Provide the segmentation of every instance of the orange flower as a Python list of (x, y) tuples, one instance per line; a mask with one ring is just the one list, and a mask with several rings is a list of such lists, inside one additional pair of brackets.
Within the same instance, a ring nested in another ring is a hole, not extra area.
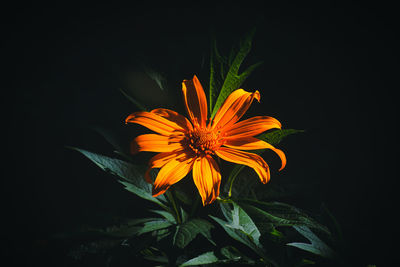
[(280, 122), (272, 117), (264, 116), (257, 116), (238, 122), (245, 113), (254, 99), (260, 100), (260, 95), (258, 91), (252, 93), (239, 89), (231, 93), (227, 98), (212, 120), (207, 119), (207, 103), (204, 91), (198, 79), (195, 75), (192, 80), (183, 80), (182, 87), (185, 105), (190, 120), (174, 111), (162, 108), (155, 109), (149, 112), (135, 112), (126, 118), (126, 123), (136, 123), (146, 127), (158, 134), (144, 134), (137, 137), (131, 142), (131, 152), (135, 154), (141, 151), (161, 152), (150, 159), (149, 167), (145, 175), (147, 182), (152, 183), (149, 173), (153, 168), (161, 168), (153, 184), (153, 197), (164, 193), (169, 187), (182, 179), (192, 170), (194, 182), (202, 198), (203, 205), (211, 204), (218, 196), (221, 180), (220, 168), (213, 157), (217, 156), (227, 161), (248, 166), (254, 169), (264, 185), (270, 180), (270, 173), (268, 165), (259, 155), (241, 150), (270, 149), (277, 153), (282, 162), (281, 170), (286, 166), (286, 158), (284, 153), (270, 144), (253, 137), (272, 128), (281, 128)]

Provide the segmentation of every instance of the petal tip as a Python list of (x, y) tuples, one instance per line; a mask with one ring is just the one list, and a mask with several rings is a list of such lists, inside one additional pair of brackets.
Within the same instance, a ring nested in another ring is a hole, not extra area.
[(260, 94), (258, 90), (257, 89), (254, 93), (254, 97), (259, 103), (260, 101)]

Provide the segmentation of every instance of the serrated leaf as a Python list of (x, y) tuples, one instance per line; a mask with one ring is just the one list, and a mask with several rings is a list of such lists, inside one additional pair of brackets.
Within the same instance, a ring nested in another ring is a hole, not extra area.
[(297, 247), (298, 248), (323, 257), (328, 258), (333, 258), (335, 253), (334, 252), (331, 248), (327, 245), (311, 231), (308, 227), (304, 226), (294, 226), (293, 228), (303, 236), (308, 239), (311, 243), (292, 242), (287, 244), (289, 246)]
[(202, 254), (185, 262), (180, 265), (179, 266), (179, 267), (192, 266), (204, 265), (208, 264), (217, 263), (219, 260), (216, 256), (213, 251), (211, 251)]
[[(215, 115), (217, 111), (230, 93), (239, 88), (246, 79), (262, 62), (257, 63), (249, 67), (239, 75), (239, 69), (242, 63), (247, 55), (250, 51), (253, 37), (255, 30), (253, 30), (247, 34), (241, 43), (238, 52), (234, 58), (232, 56), (228, 57), (231, 59), (223, 61), (220, 56), (219, 59), (220, 73), (223, 77), (223, 83), (221, 88), (222, 89), (218, 90), (216, 78), (217, 74), (216, 73), (217, 64), (216, 63), (215, 57), (219, 57), (215, 46), (214, 50), (212, 52), (210, 72), (210, 109), (212, 106), (211, 118)], [(225, 76), (225, 71), (222, 69), (227, 65), (227, 61), (229, 68)], [(219, 93), (214, 105), (213, 106), (214, 101), (213, 101), (218, 91)]]
[(213, 225), (204, 219), (195, 218), (181, 224), (177, 226), (175, 234), (173, 238), (173, 244), (180, 248), (185, 248), (198, 234), (202, 234), (205, 237), (215, 246), (215, 242), (212, 240), (210, 231), (213, 227)]
[(120, 178), (118, 181), (125, 186), (125, 189), (133, 193), (142, 198), (156, 203), (165, 209), (169, 209), (165, 204), (166, 200), (163, 195), (156, 197), (152, 197), (152, 186), (146, 182), (144, 177), (145, 167), (132, 164), (118, 159), (112, 158), (82, 149), (71, 147), (73, 149), (81, 153), (93, 162), (99, 167), (103, 170), (112, 174)]
[(330, 234), (330, 233), (327, 227), (319, 223), (309, 216), (304, 212), (297, 208), (288, 204), (277, 202), (263, 202), (250, 199), (244, 200), (237, 200), (240, 206), (247, 212), (249, 213), (256, 222), (259, 221), (263, 223), (272, 223), (274, 227), (285, 226), (306, 226)]

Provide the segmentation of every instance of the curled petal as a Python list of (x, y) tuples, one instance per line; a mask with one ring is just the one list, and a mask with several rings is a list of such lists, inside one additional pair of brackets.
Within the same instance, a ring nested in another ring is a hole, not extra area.
[(270, 179), (270, 173), (268, 164), (259, 155), (225, 147), (220, 147), (216, 152), (217, 155), (224, 160), (235, 163), (245, 165), (254, 169), (254, 170), (258, 175), (262, 183), (267, 183)]
[(187, 131), (187, 129), (178, 123), (156, 114), (151, 112), (146, 112), (140, 111), (142, 112), (136, 112), (131, 114), (126, 118), (125, 123), (134, 123), (139, 124), (148, 128), (149, 129), (162, 135), (169, 135)]
[(192, 125), (188, 119), (182, 115), (172, 110), (167, 109), (163, 108), (158, 108), (151, 111), (151, 113), (153, 113), (169, 120), (170, 121), (174, 122), (187, 131), (191, 131), (193, 129)]
[(194, 182), (201, 196), (202, 200), (203, 206), (211, 203), (219, 196), (219, 192), (221, 180), (221, 176), (220, 171), (218, 165), (215, 161), (211, 156), (207, 155), (207, 156), (197, 158), (194, 162), (193, 167), (193, 176)]
[(184, 99), (186, 109), (189, 116), (192, 122), (196, 127), (196, 123), (197, 124), (204, 128), (206, 124), (207, 116), (207, 100), (202, 86), (195, 75), (192, 80), (184, 80), (182, 83), (182, 88)]
[(184, 136), (171, 137), (155, 134), (145, 134), (136, 137), (131, 143), (131, 154), (135, 154), (142, 151), (155, 152), (170, 152), (178, 150), (183, 148), (181, 142), (184, 138)]
[(216, 114), (213, 120), (212, 128), (215, 129), (215, 128), (222, 129), (230, 126), (236, 122), (243, 116), (250, 106), (254, 98), (260, 101), (260, 95), (258, 91), (253, 92), (255, 93), (247, 92), (242, 89), (238, 89), (231, 93), (227, 98), (221, 107)]
[(276, 153), (280, 158), (282, 163), (280, 169), (278, 170), (282, 170), (286, 165), (286, 157), (283, 151), (262, 140), (252, 137), (245, 137), (243, 138), (226, 140), (224, 144), (227, 147), (235, 149), (244, 150), (251, 150), (266, 149), (270, 149)]
[(258, 135), (266, 131), (275, 128), (281, 129), (281, 123), (273, 117), (265, 116), (256, 116), (236, 123), (229, 127), (225, 127), (224, 131), (226, 138), (235, 139), (235, 138), (248, 137)]
[(153, 186), (153, 192), (152, 190), (153, 198), (157, 196), (164, 193), (170, 186), (176, 183), (186, 176), (192, 168), (193, 164), (193, 158), (189, 157), (185, 154), (181, 154), (181, 155), (170, 160), (161, 168), (157, 176)]

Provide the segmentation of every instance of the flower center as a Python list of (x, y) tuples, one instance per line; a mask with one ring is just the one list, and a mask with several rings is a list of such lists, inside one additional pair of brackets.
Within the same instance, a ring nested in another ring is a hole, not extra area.
[(219, 147), (219, 142), (218, 138), (219, 136), (219, 132), (215, 133), (215, 132), (200, 128), (196, 128), (187, 135), (188, 139), (188, 145), (197, 155), (202, 154), (213, 154), (215, 149)]

